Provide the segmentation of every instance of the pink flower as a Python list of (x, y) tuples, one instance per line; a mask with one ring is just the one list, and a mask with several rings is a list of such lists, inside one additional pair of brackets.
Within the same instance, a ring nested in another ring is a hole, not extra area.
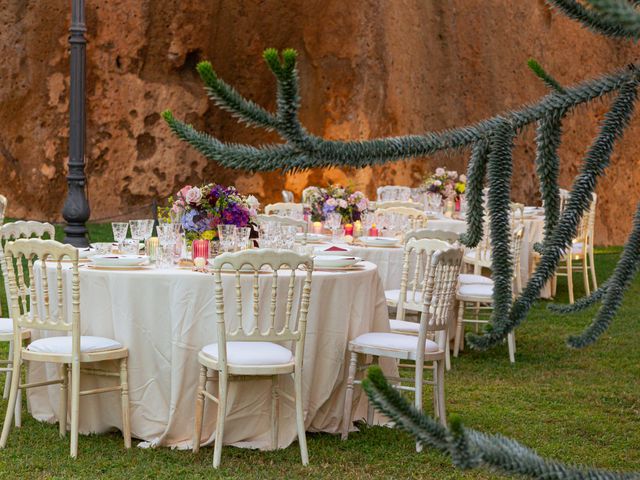
[(357, 205), (358, 210), (362, 212), (368, 208), (368, 201), (366, 198), (362, 198), (357, 204), (356, 207)]
[(436, 176), (444, 176), (446, 172), (444, 168), (440, 167), (438, 168), (436, 168), (435, 173)]
[(183, 199), (185, 198), (188, 191), (191, 190), (192, 187), (189, 185), (187, 185), (181, 189), (178, 193), (177, 196), (183, 198)]
[(338, 206), (341, 208), (347, 208), (348, 205), (346, 200), (342, 199), (338, 200)]
[(189, 189), (186, 193), (184, 197), (187, 203), (193, 204), (196, 205), (199, 203), (202, 198), (202, 194), (201, 190), (197, 187), (194, 187)]

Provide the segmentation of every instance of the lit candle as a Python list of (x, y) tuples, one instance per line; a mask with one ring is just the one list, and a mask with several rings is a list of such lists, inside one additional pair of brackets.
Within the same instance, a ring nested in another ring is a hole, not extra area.
[(379, 233), (377, 228), (376, 225), (377, 224), (373, 224), (370, 229), (369, 232), (369, 236), (373, 236), (374, 237), (378, 236)]
[(354, 228), (353, 224), (348, 223), (350, 224), (344, 224), (344, 234), (350, 236), (354, 235), (353, 234)]
[(318, 221), (313, 223), (312, 230), (313, 233), (318, 234), (322, 233), (322, 223)]
[(145, 244), (145, 248), (146, 254), (151, 262), (155, 262), (157, 257), (157, 253), (159, 245), (159, 239), (156, 237), (151, 237), (146, 240)]
[(360, 220), (356, 220), (358, 221), (354, 222), (354, 232), (353, 236), (356, 237), (362, 236), (362, 224)]
[(192, 259), (200, 258), (209, 259), (209, 240), (198, 239), (193, 241), (192, 246)]

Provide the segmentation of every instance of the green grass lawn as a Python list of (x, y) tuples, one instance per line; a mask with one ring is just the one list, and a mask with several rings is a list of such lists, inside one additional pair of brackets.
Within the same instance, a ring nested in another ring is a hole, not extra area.
[[(506, 345), (487, 352), (463, 352), (446, 376), (447, 412), (459, 414), (467, 426), (483, 431), (507, 435), (547, 456), (563, 461), (616, 470), (640, 470), (640, 330), (637, 325), (640, 309), (640, 281), (636, 279), (614, 324), (596, 345), (582, 351), (569, 351), (564, 342), (568, 334), (578, 332), (590, 322), (595, 310), (572, 316), (555, 315), (546, 310), (547, 302), (539, 302), (517, 333), (517, 364), (509, 365)], [(174, 479), (203, 478), (301, 478), (362, 479), (369, 478), (490, 479), (498, 476), (488, 471), (459, 472), (455, 470), (448, 458), (429, 450), (417, 455), (411, 437), (392, 429), (380, 427), (365, 428), (359, 433), (351, 434), (346, 442), (330, 434), (308, 434), (310, 466), (305, 468), (300, 465), (297, 442), (284, 450), (264, 452), (227, 447), (223, 449), (222, 468), (218, 471), (212, 470), (212, 447), (203, 448), (199, 454), (163, 448), (148, 450), (134, 448), (125, 452), (119, 433), (80, 438), (78, 460), (68, 458), (68, 436), (64, 441), (58, 437), (57, 426), (40, 423), (23, 414), (23, 428), (11, 432), (8, 448), (0, 452), (0, 478), (151, 478)], [(611, 273), (619, 254), (619, 249), (604, 249), (597, 255), (598, 277), (601, 282)], [(90, 229), (94, 240), (111, 239), (109, 226), (95, 225)], [(560, 279), (558, 301), (567, 301), (565, 283)], [(0, 412), (4, 415), (6, 402), (0, 400)], [(576, 275), (579, 297), (582, 281)], [(432, 404), (427, 392), (424, 405)]]

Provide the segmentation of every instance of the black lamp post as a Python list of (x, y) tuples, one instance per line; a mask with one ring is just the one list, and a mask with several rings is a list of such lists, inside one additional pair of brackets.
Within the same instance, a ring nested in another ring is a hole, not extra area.
[(90, 210), (86, 194), (86, 179), (84, 170), (86, 125), (85, 116), (85, 82), (86, 40), (84, 36), (86, 29), (84, 0), (72, 0), (72, 14), (69, 41), (71, 58), (70, 63), (70, 128), (68, 174), (67, 178), (68, 190), (64, 205), (62, 214), (66, 222), (64, 243), (68, 243), (77, 247), (88, 247), (87, 230), (85, 224), (90, 216)]

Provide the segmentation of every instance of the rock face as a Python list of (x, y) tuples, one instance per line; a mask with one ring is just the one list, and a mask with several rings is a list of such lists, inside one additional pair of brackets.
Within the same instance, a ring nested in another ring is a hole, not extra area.
[[(535, 57), (565, 85), (623, 66), (636, 56), (633, 44), (603, 39), (552, 13), (542, 0), (525, 2), (465, 0), (442, 2), (431, 0), (384, 0), (259, 2), (246, 0), (111, 0), (107, 2), (87, 2), (87, 161), (88, 187), (93, 220), (142, 215), (154, 199), (161, 201), (184, 184), (211, 181), (234, 184), (242, 191), (255, 193), (265, 202), (278, 200), (282, 187), (299, 194), (307, 184), (351, 183), (373, 196), (377, 184), (417, 184), (424, 173), (440, 165), (463, 170), (467, 156), (451, 154), (360, 170), (333, 169), (285, 175), (278, 172), (256, 175), (224, 169), (206, 160), (171, 135), (158, 113), (170, 107), (176, 115), (224, 140), (257, 144), (278, 139), (259, 130), (246, 128), (208, 102), (193, 68), (200, 59), (210, 59), (220, 76), (258, 103), (273, 109), (275, 84), (260, 55), (265, 47), (293, 47), (299, 51), (302, 103), (301, 118), (310, 131), (334, 139), (351, 139), (424, 132), (464, 125), (544, 96), (546, 88), (527, 70), (526, 59)], [(70, 18), (68, 0), (0, 0), (0, 191), (10, 199), (10, 216), (59, 220), (66, 190), (65, 167), (68, 151), (68, 123), (69, 63), (66, 43)], [(621, 244), (628, 232), (640, 182), (640, 123), (637, 119), (617, 147), (607, 177), (600, 182), (596, 241), (601, 244)], [(576, 110), (564, 123), (561, 183), (568, 188), (607, 108), (607, 101)], [(535, 154), (532, 131), (527, 131), (517, 141), (513, 199), (530, 203), (539, 201), (532, 165)]]

